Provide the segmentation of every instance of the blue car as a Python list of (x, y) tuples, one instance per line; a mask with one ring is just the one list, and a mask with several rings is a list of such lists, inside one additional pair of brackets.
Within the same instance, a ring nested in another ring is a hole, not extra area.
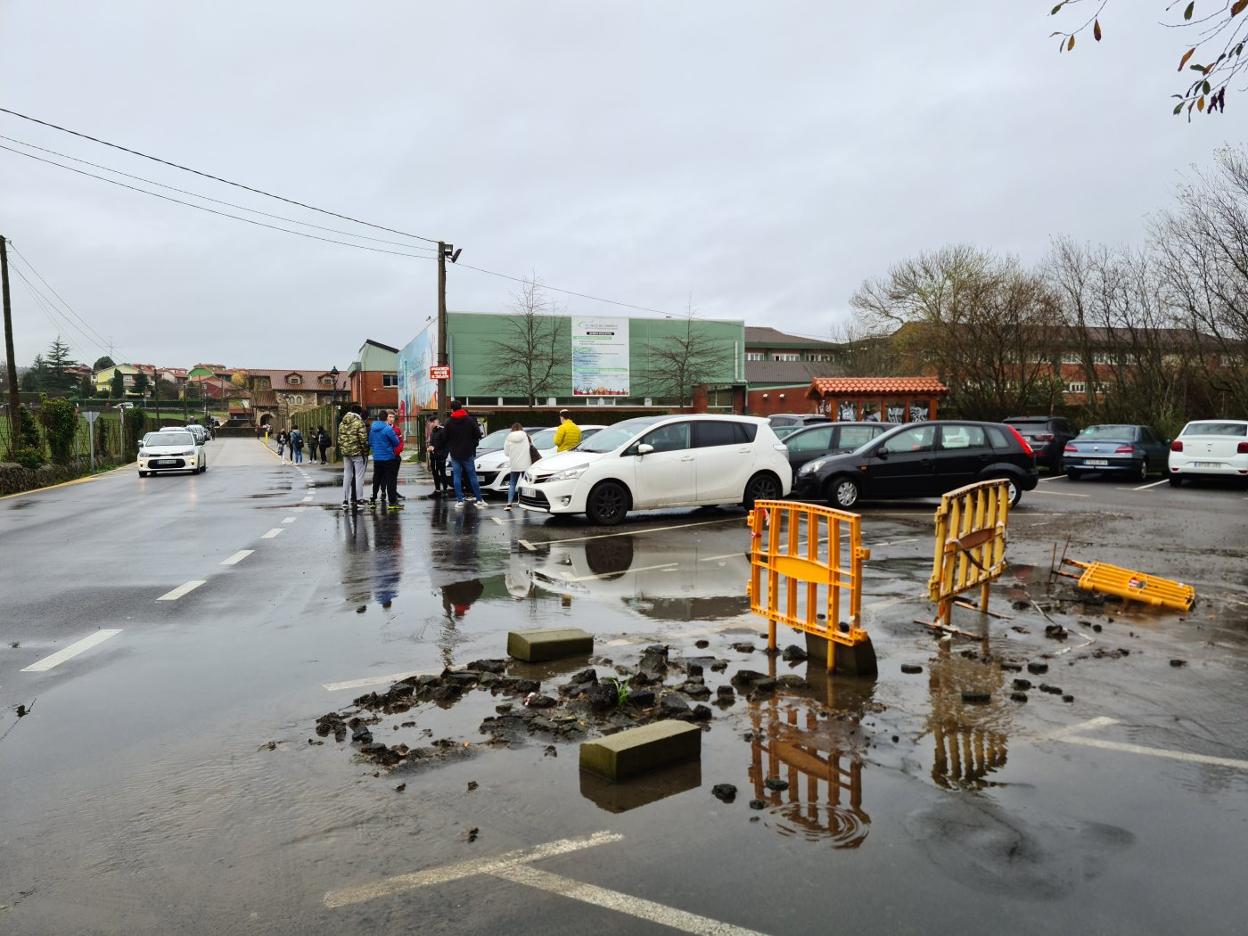
[(1085, 474), (1094, 472), (1119, 474), (1144, 482), (1152, 471), (1163, 471), (1167, 463), (1169, 442), (1147, 426), (1119, 424), (1088, 426), (1064, 447), (1062, 466), (1068, 480), (1077, 481)]

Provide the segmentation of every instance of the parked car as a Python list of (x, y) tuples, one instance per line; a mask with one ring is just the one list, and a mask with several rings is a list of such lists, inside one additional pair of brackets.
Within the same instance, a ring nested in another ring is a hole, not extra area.
[(689, 415), (639, 417), (619, 422), (596, 433), (575, 450), (544, 458), (523, 475), (519, 504), (527, 510), (561, 514), (585, 513), (595, 524), (612, 525), (623, 520), (628, 511), (685, 506), (736, 504), (752, 505), (756, 499), (781, 498), (789, 493), (792, 477), (786, 450), (764, 419), (750, 416)]
[(824, 423), (833, 421), (829, 416), (815, 413), (789, 413), (787, 414), (774, 414), (768, 417), (768, 422), (773, 430), (778, 427), (793, 426), (800, 427), (817, 423)]
[(1005, 420), (1005, 424), (1013, 426), (1035, 451), (1037, 464), (1045, 466), (1055, 473), (1060, 471), (1065, 445), (1078, 435), (1078, 431), (1070, 420), (1062, 417), (1041, 416), (1011, 417)]
[(795, 495), (802, 499), (827, 501), (833, 508), (850, 509), (861, 500), (888, 498), (921, 498), (938, 496), (964, 485), (993, 478), (1004, 478), (1009, 484), (1011, 504), (1018, 504), (1023, 492), (1035, 489), (1038, 479), (1033, 450), (1014, 427), (998, 423), (940, 421), (897, 425), (853, 453), (821, 457), (804, 464), (794, 480)]
[(806, 463), (822, 456), (852, 452), (893, 428), (893, 424), (877, 422), (832, 422), (801, 427), (783, 437), (792, 469), (796, 472)]
[[(501, 449), (478, 455), (475, 466), (481, 488), (484, 493), (507, 493), (509, 486), (508, 458)], [(532, 438), (532, 444), (543, 458), (555, 455), (558, 451), (554, 441), (554, 436), (557, 427), (532, 427), (524, 429)], [(605, 427), (600, 425), (580, 426), (583, 442)]]
[(1062, 465), (1068, 479), (1076, 482), (1087, 472), (1121, 473), (1140, 481), (1146, 480), (1151, 470), (1159, 470), (1166, 460), (1168, 442), (1147, 426), (1124, 424), (1090, 425), (1064, 447)]
[(1200, 476), (1248, 478), (1248, 420), (1201, 420), (1189, 422), (1171, 444), (1168, 457), (1169, 481), (1172, 486), (1179, 486), (1183, 480)]
[(195, 436), (198, 444), (201, 445), (205, 444), (211, 437), (210, 431), (204, 426), (197, 424), (188, 424), (185, 428)]
[(167, 471), (188, 471), (193, 474), (205, 472), (207, 468), (206, 454), (193, 433), (187, 429), (164, 429), (144, 435), (138, 453), (138, 473), (140, 477)]

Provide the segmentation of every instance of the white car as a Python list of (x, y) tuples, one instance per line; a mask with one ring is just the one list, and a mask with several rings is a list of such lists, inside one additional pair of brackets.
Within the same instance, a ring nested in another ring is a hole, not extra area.
[[(481, 488), (484, 493), (494, 493), (507, 494), (509, 486), (508, 458), (503, 450), (495, 450), (478, 455), (475, 466)], [(557, 427), (540, 429), (526, 429), (530, 434), (533, 444), (543, 459), (557, 454), (557, 448), (554, 442), (554, 436)], [(606, 426), (594, 425), (581, 427), (583, 442)]]
[(144, 435), (138, 453), (138, 473), (140, 477), (167, 471), (188, 471), (193, 474), (207, 471), (206, 454), (193, 433), (186, 429), (164, 429)]
[(556, 514), (586, 514), (595, 524), (612, 525), (623, 520), (628, 511), (687, 506), (742, 504), (750, 508), (755, 500), (783, 497), (791, 490), (792, 476), (786, 449), (764, 419), (754, 417), (689, 414), (641, 417), (622, 421), (602, 430), (573, 450), (542, 459), (522, 476), (519, 504), (525, 509)]
[(1171, 444), (1168, 459), (1169, 481), (1172, 486), (1179, 486), (1184, 479), (1199, 476), (1248, 478), (1248, 420), (1201, 420), (1189, 422)]

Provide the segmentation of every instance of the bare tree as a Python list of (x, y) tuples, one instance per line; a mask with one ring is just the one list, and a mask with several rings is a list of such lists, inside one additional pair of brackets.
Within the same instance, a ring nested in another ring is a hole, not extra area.
[(1059, 320), (1056, 300), (1040, 278), (1021, 269), (1013, 259), (1002, 259), (967, 246), (952, 246), (897, 264), (884, 279), (865, 282), (850, 303), (876, 331), (890, 329), (901, 357), (910, 369), (933, 371), (950, 387), (951, 408), (966, 417), (996, 419), (1037, 409), (1050, 410), (1060, 398), (1061, 386), (1052, 371), (1051, 362)]
[(830, 334), (831, 340), (839, 344), (840, 348), (836, 355), (837, 369), (846, 376), (885, 376), (898, 374), (901, 364), (897, 348), (889, 329), (870, 328), (862, 319), (848, 319), (834, 326)]
[(1214, 173), (1198, 173), (1195, 180), (1180, 186), (1177, 207), (1161, 215), (1154, 225), (1154, 244), (1167, 296), (1194, 337), (1189, 353), (1198, 359), (1221, 408), (1231, 404), (1240, 412), (1248, 410), (1248, 156), (1242, 148), (1226, 147), (1219, 151)]
[(692, 391), (695, 386), (716, 380), (733, 367), (734, 350), (730, 342), (715, 339), (705, 331), (695, 327), (695, 319), (691, 307), (683, 322), (680, 333), (647, 343), (648, 383), (661, 395), (674, 398), (679, 406), (685, 406), (692, 402)]
[(560, 310), (554, 307), (533, 275), (525, 281), (519, 293), (514, 296), (513, 313), (502, 325), (501, 334), (489, 342), (489, 363), (494, 377), (496, 390), (500, 395), (523, 396), (532, 405), (558, 386), (570, 372), (570, 349), (560, 349), (559, 318)]

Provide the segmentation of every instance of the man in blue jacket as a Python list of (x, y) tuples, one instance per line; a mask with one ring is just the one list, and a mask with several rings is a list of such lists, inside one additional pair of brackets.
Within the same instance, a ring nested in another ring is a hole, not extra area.
[[(391, 510), (403, 509), (397, 494), (397, 484), (400, 461), (398, 456), (399, 438), (392, 425), (395, 415), (393, 411), (386, 411), (383, 418), (379, 418), (372, 423), (369, 430), (369, 444), (374, 464), (374, 491), (381, 490), (383, 504)], [(376, 495), (369, 502), (369, 507), (373, 509), (376, 505)]]

